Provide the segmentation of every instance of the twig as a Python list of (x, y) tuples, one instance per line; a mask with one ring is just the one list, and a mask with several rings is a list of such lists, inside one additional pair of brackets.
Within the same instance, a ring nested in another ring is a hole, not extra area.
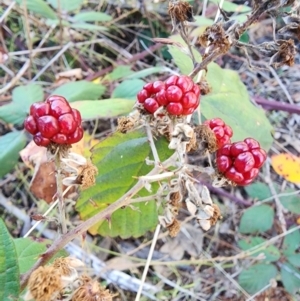
[(266, 169), (267, 171), (267, 175), (265, 178), (265, 180), (269, 186), (271, 192), (274, 198), (276, 206), (276, 211), (280, 225), (281, 225), (282, 232), (285, 233), (287, 230), (286, 222), (284, 217), (284, 213), (283, 213), (285, 209), (281, 203), (274, 186), (270, 175), (270, 167), (269, 160), (268, 160), (266, 165), (267, 165)]
[(147, 259), (144, 269), (142, 277), (140, 286), (138, 292), (136, 296), (135, 301), (139, 301), (143, 289), (143, 285), (145, 282), (146, 278), (149, 268), (152, 258), (154, 250), (158, 237), (161, 227), (161, 226), (159, 223), (156, 228), (152, 242)]
[[(67, 252), (72, 256), (84, 261), (88, 267), (92, 267), (92, 270), (96, 276), (106, 280), (108, 283), (112, 283), (119, 287), (123, 289), (132, 291), (137, 292), (140, 285), (140, 280), (121, 271), (115, 270), (110, 270), (103, 272), (106, 266), (107, 265), (96, 256), (84, 250), (74, 242), (70, 242), (66, 247)], [(31, 221), (29, 217), (25, 211), (20, 209), (11, 203), (9, 199), (0, 194), (0, 205), (4, 207), (7, 212), (15, 216), (25, 224)], [(157, 300), (152, 294), (157, 292), (160, 290), (155, 286), (146, 282), (143, 287), (143, 291), (142, 294), (152, 300)], [(34, 226), (36, 226), (38, 231), (43, 231), (43, 236), (51, 240), (55, 239), (56, 235), (56, 231), (52, 230), (44, 229), (40, 223), (35, 223)]]
[[(162, 44), (156, 44), (141, 52), (140, 53), (133, 55), (129, 60), (128, 58), (128, 63), (132, 63), (140, 60), (144, 58), (150, 54), (149, 50), (153, 52), (159, 49), (164, 45)], [(91, 81), (106, 74), (110, 72), (114, 69), (114, 66), (110, 66), (106, 68), (105, 68), (98, 72), (96, 72), (90, 75), (85, 78), (86, 80)], [(124, 63), (124, 61), (123, 60), (119, 60), (115, 62), (115, 65), (120, 65)]]
[(65, 52), (74, 44), (72, 42), (68, 42), (51, 60), (38, 72), (32, 80), (32, 82), (36, 81), (52, 64), (54, 62)]
[[(144, 186), (144, 180), (139, 180), (130, 190), (119, 199), (115, 202), (102, 211), (98, 213), (79, 225), (75, 228), (67, 233), (63, 235), (55, 241), (53, 243), (44, 254), (42, 254), (31, 269), (25, 274), (21, 276), (21, 289), (24, 289), (32, 272), (41, 266), (47, 263), (57, 252), (63, 248), (71, 241), (75, 238), (79, 236), (101, 220), (104, 220), (110, 216), (113, 212), (122, 207), (129, 205), (132, 197), (141, 190)], [(174, 158), (174, 154), (172, 156), (163, 163), (162, 162), (162, 167), (166, 168), (172, 165)], [(149, 176), (154, 175), (160, 172), (162, 168), (154, 167), (148, 174)]]

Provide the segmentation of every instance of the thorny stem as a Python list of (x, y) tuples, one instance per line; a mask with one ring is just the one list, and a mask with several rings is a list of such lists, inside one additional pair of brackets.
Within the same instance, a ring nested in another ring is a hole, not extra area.
[(210, 62), (214, 61), (216, 58), (222, 54), (223, 54), (223, 52), (221, 48), (218, 48), (210, 54), (204, 59), (203, 58), (202, 62), (197, 64), (194, 69), (189, 75), (192, 78), (194, 78), (200, 70), (204, 70)]
[[(132, 197), (138, 193), (144, 186), (144, 181), (139, 179), (135, 186), (131, 188), (128, 192), (115, 202), (108, 206), (107, 208), (93, 216), (70, 231), (64, 234), (59, 238), (53, 242), (46, 252), (42, 254), (31, 269), (25, 274), (21, 275), (21, 291), (25, 288), (28, 282), (31, 273), (39, 267), (46, 264), (58, 251), (62, 249), (71, 241), (85, 232), (90, 228), (101, 220), (109, 219), (112, 213), (118, 209), (124, 206), (130, 205)], [(176, 154), (174, 154), (164, 162), (161, 165), (161, 167), (156, 166), (146, 175), (151, 176), (157, 174), (164, 168), (172, 166)]]
[(56, 178), (56, 182), (57, 190), (56, 195), (58, 199), (58, 203), (59, 215), (60, 222), (62, 234), (63, 234), (67, 233), (66, 218), (65, 206), (63, 194), (62, 174), (61, 163), (61, 156), (59, 151), (57, 151), (55, 155), (55, 160)]

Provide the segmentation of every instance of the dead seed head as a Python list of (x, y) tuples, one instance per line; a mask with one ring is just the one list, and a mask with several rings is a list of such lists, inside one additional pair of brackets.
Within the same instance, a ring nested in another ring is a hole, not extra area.
[(176, 237), (180, 230), (180, 222), (176, 219), (174, 219), (172, 223), (168, 225), (167, 226), (168, 232), (169, 230), (169, 235), (172, 237)]
[(169, 197), (170, 199), (169, 203), (174, 207), (179, 208), (180, 206), (180, 204), (179, 204), (182, 199), (182, 197), (179, 191), (175, 191), (177, 192), (171, 192)]
[(57, 296), (63, 287), (62, 285), (61, 276), (59, 270), (52, 266), (41, 266), (32, 273), (29, 279), (28, 286), (28, 290), (32, 297), (36, 301), (47, 301), (51, 300)]
[(207, 47), (209, 46), (211, 50), (213, 50), (217, 49), (221, 50), (221, 53), (226, 53), (229, 51), (231, 44), (229, 40), (228, 36), (220, 23), (217, 23), (213, 25), (206, 28), (205, 32), (199, 37), (199, 42), (202, 47)]
[(96, 175), (98, 174), (98, 170), (96, 166), (91, 163), (87, 163), (87, 165), (83, 166), (79, 173), (79, 174), (76, 180), (80, 185), (81, 183), (81, 187), (83, 190), (88, 188), (94, 185), (96, 181)]
[(216, 137), (213, 131), (206, 125), (200, 125), (195, 128), (196, 138), (197, 136), (197, 144), (196, 149), (194, 149), (192, 150), (204, 152), (207, 150), (211, 153), (215, 152), (217, 149), (217, 144)]
[(187, 2), (178, 1), (171, 0), (169, 3), (168, 14), (170, 15), (172, 22), (174, 31), (175, 27), (179, 25), (179, 24), (187, 21), (192, 22), (194, 21), (193, 12), (192, 6)]
[(53, 263), (52, 266), (53, 267), (58, 270), (59, 270), (60, 274), (64, 276), (68, 276), (74, 273), (74, 270), (75, 268), (84, 266), (83, 262), (78, 259), (70, 257), (64, 257), (66, 258), (60, 257), (62, 258), (56, 258)]
[[(102, 288), (97, 281), (89, 281), (84, 283), (78, 288), (77, 288), (72, 297), (71, 301), (111, 301), (113, 300), (113, 296), (109, 291)], [(88, 278), (85, 279), (88, 280)]]
[(209, 94), (212, 90), (211, 89), (211, 88), (208, 83), (205, 79), (201, 79), (201, 81), (202, 82), (198, 83), (201, 93), (202, 96), (205, 95)]
[(289, 39), (288, 41), (282, 40), (280, 40), (276, 43), (280, 44), (278, 51), (271, 57), (270, 61), (270, 65), (276, 69), (284, 65), (286, 65), (290, 66), (294, 65), (294, 61), (296, 53), (296, 50), (293, 39)]
[(210, 222), (212, 226), (216, 224), (218, 220), (222, 219), (220, 208), (219, 209), (218, 205), (214, 204), (212, 204), (213, 209), (214, 207), (214, 212), (212, 217), (210, 218)]
[(136, 123), (134, 118), (130, 117), (122, 117), (118, 119), (118, 124), (117, 131), (118, 131), (122, 133), (126, 133), (131, 130), (134, 129)]

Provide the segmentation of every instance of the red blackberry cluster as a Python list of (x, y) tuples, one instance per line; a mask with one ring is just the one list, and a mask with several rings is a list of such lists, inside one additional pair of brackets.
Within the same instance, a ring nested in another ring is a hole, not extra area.
[(232, 137), (233, 133), (233, 132), (230, 126), (226, 125), (222, 119), (218, 118), (212, 118), (214, 119), (206, 120), (203, 125), (207, 125), (214, 133), (216, 138), (217, 144), (218, 149), (222, 147), (222, 146), (231, 142), (230, 138)]
[(30, 115), (25, 119), (24, 124), (25, 129), (34, 136), (33, 137), (34, 142), (39, 146), (48, 146), (51, 142), (59, 144), (72, 144), (80, 141), (83, 136), (83, 130), (81, 126), (81, 116), (79, 111), (71, 108), (67, 100), (61, 96), (54, 95), (47, 98), (46, 102), (38, 102), (31, 105), (30, 110)]
[(267, 156), (265, 151), (260, 148), (260, 144), (255, 139), (251, 138), (247, 138), (243, 141), (230, 144), (226, 144), (221, 148), (217, 151), (216, 164), (218, 169), (225, 177), (238, 185), (244, 186), (249, 184), (255, 179), (259, 172), (259, 168), (263, 165), (265, 161)]
[(137, 100), (148, 112), (152, 114), (156, 112), (160, 107), (165, 107), (167, 111), (170, 115), (189, 115), (193, 113), (199, 105), (200, 99), (200, 90), (199, 86), (194, 83), (190, 77), (184, 75), (180, 76), (173, 75), (164, 82), (160, 81), (156, 81), (152, 83), (147, 83), (143, 88), (137, 95)]

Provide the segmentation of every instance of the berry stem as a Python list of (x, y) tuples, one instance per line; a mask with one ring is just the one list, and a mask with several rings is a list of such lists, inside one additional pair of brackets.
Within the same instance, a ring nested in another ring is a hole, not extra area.
[[(73, 229), (63, 235), (53, 242), (51, 246), (47, 250), (47, 251), (40, 256), (32, 268), (25, 274), (21, 275), (21, 291), (25, 288), (28, 282), (30, 275), (34, 271), (39, 267), (45, 265), (57, 252), (63, 248), (70, 242), (74, 239), (79, 236), (101, 220), (105, 220), (109, 216), (115, 211), (123, 206), (127, 206), (131, 204), (132, 197), (137, 194), (140, 190), (144, 188), (144, 180), (139, 179), (137, 183), (126, 193), (122, 197), (100, 212), (83, 222)], [(174, 160), (177, 156), (176, 153), (162, 163), (161, 166), (156, 166), (145, 176), (152, 176), (157, 174), (163, 170), (166, 169), (174, 164)]]
[(60, 222), (62, 234), (63, 234), (67, 233), (66, 218), (65, 206), (63, 194), (62, 174), (61, 163), (61, 158), (59, 150), (59, 148), (55, 155), (55, 160), (56, 176), (56, 180), (57, 190), (56, 194), (58, 199), (58, 205)]

